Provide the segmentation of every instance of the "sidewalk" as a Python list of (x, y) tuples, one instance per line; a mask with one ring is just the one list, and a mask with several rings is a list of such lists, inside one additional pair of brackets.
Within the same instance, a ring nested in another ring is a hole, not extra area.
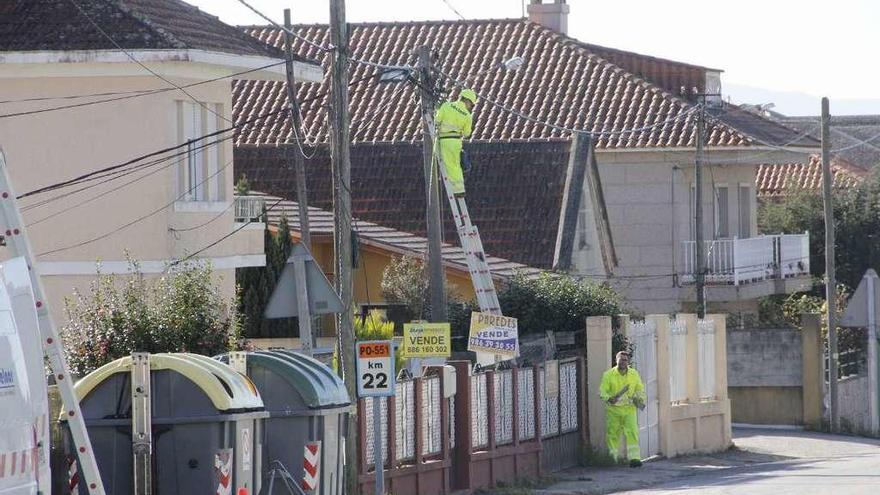
[(622, 491), (635, 490), (677, 479), (704, 474), (715, 471), (789, 459), (788, 457), (733, 448), (725, 452), (714, 454), (688, 456), (671, 459), (661, 459), (645, 462), (641, 468), (618, 467), (603, 468), (581, 467), (569, 469), (555, 475), (557, 482), (543, 489), (534, 491), (535, 494), (548, 495), (597, 495)]

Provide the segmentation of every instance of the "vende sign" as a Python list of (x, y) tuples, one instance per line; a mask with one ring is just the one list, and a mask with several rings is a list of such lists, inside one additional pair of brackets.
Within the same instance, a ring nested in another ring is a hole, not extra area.
[(394, 365), (393, 346), (391, 341), (364, 341), (356, 343), (357, 392), (359, 397), (378, 397), (394, 395), (395, 375)]
[(450, 323), (435, 323), (415, 322), (404, 324), (403, 349), (403, 355), (408, 358), (443, 357), (449, 357), (451, 353)]
[(519, 352), (517, 319), (513, 318), (481, 312), (472, 312), (468, 347), (469, 351), (491, 354), (509, 359), (517, 357)]

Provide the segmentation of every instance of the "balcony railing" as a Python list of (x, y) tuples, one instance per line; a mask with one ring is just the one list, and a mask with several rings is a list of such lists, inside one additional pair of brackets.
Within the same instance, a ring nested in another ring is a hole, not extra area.
[[(706, 272), (705, 277), (706, 283), (739, 285), (768, 279), (796, 277), (809, 274), (809, 232), (802, 234), (788, 234), (761, 236), (752, 238), (712, 240), (704, 242)], [(683, 269), (681, 273), (681, 281), (685, 283), (695, 282), (696, 264), (696, 241), (684, 241), (682, 245), (683, 251)]]
[(265, 200), (263, 196), (243, 196), (234, 196), (234, 216), (235, 222), (241, 223), (252, 222), (262, 222)]

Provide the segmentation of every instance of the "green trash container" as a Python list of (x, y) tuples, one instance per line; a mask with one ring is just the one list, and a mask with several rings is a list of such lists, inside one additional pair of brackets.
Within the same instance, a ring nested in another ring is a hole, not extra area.
[[(231, 368), (209, 357), (184, 353), (150, 355), (150, 377), (152, 420), (152, 480), (154, 493), (167, 494), (202, 493), (257, 494), (260, 489), (262, 466), (261, 451), (262, 423), (267, 416), (259, 392), (249, 379)], [(98, 369), (78, 381), (75, 387), (107, 495), (130, 495), (133, 491), (133, 479), (131, 375), (132, 357), (123, 357)], [(66, 452), (72, 455), (73, 447), (67, 431)], [(80, 485), (78, 494), (87, 495), (86, 487)], [(61, 421), (67, 415), (62, 410)]]
[(315, 495), (342, 495), (344, 488), (344, 455), (348, 416), (353, 406), (343, 382), (332, 369), (310, 357), (287, 350), (262, 351), (233, 353), (216, 357), (240, 371), (244, 370), (259, 390), (269, 416), (265, 421), (263, 444), (263, 466), (266, 477), (263, 482), (264, 493), (268, 495), (286, 493), (280, 480), (276, 480), (271, 494), (266, 491), (273, 468), (284, 467), (298, 484), (302, 484), (304, 476), (305, 447), (307, 443), (320, 442), (319, 471)]

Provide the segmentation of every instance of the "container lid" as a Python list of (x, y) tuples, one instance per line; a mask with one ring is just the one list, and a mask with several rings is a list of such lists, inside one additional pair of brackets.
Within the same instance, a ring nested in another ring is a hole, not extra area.
[[(150, 371), (167, 370), (177, 372), (195, 383), (206, 395), (218, 411), (234, 411), (262, 409), (263, 403), (258, 391), (250, 379), (224, 364), (208, 357), (189, 353), (162, 353), (150, 355)], [(117, 373), (130, 372), (132, 360), (129, 355), (100, 367), (87, 375), (76, 383), (75, 391), (80, 401), (105, 380)]]
[[(332, 369), (315, 359), (302, 354), (287, 350), (271, 350), (250, 352), (246, 353), (249, 369), (252, 365), (264, 368), (279, 376), (290, 384), (301, 396), (304, 406), (310, 409), (317, 409), (348, 406), (351, 402), (344, 383)], [(225, 360), (229, 357), (225, 355), (218, 358)], [(264, 390), (264, 394), (269, 392)]]

